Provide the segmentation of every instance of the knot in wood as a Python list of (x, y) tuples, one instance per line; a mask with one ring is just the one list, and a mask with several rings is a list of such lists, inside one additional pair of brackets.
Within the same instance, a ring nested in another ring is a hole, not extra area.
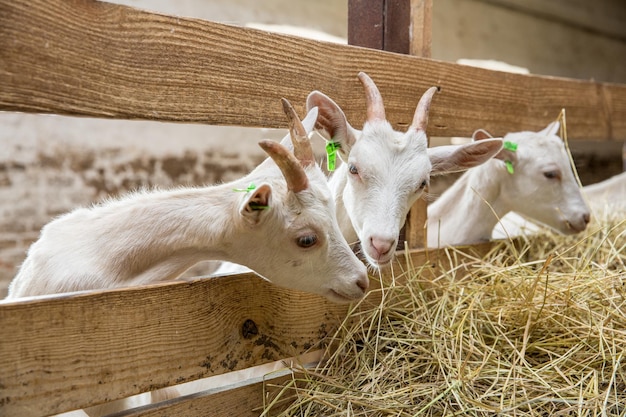
[(242, 335), (244, 339), (250, 339), (259, 334), (259, 332), (256, 324), (253, 320), (249, 319), (248, 319), (243, 323), (242, 328)]

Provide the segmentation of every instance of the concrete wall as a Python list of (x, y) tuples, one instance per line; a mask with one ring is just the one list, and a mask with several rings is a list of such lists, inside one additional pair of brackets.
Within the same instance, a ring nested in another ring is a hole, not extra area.
[[(0, 269), (0, 298), (4, 296), (6, 286), (21, 262), (30, 243), (37, 238), (40, 228), (54, 217), (75, 207), (88, 204), (139, 187), (187, 185), (226, 181), (241, 176), (253, 168), (265, 156), (256, 144), (259, 138), (281, 138), (284, 131), (130, 121), (103, 120), (9, 113), (0, 113)], [(433, 58), (453, 61), (460, 58), (498, 59), (528, 68), (537, 73), (626, 83), (626, 43), (614, 35), (608, 37), (578, 26), (573, 28), (562, 22), (513, 9), (491, 1), (457, 0), (434, 0), (433, 33)], [(120, 0), (116, 2), (165, 13), (242, 25), (251, 22), (302, 26), (345, 39), (347, 31), (347, 1), (325, 0), (312, 2), (301, 0), (276, 0), (260, 2), (256, 0), (205, 1), (201, 0)], [(594, 164), (606, 167), (605, 159), (619, 151), (612, 149), (600, 159), (588, 150), (585, 171)], [(605, 178), (622, 167), (614, 157), (616, 166), (602, 174)], [(194, 272), (202, 273), (202, 266)]]
[[(556, 1), (471, 0), (433, 0), (433, 10), (432, 35), (433, 39), (432, 52), (433, 58), (455, 62), (458, 58), (495, 59), (530, 69), (530, 73), (621, 83), (626, 83), (626, 33), (620, 35), (609, 30), (610, 24), (621, 15), (626, 19), (626, 2), (609, 0), (592, 2), (581, 0)], [(563, 3), (562, 15), (542, 13), (542, 9), (549, 9), (551, 3)], [(579, 10), (587, 16), (587, 26), (583, 25), (572, 16), (573, 10)], [(612, 5), (612, 9), (603, 14), (592, 12), (605, 4)], [(535, 7), (511, 7), (511, 3), (529, 4)], [(607, 32), (601, 32), (603, 26), (607, 26)]]

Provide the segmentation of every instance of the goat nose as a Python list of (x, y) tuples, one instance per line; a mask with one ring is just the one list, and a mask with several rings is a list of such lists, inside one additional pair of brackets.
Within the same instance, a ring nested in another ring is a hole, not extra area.
[(369, 279), (367, 275), (367, 273), (365, 273), (360, 276), (357, 281), (356, 284), (363, 292), (366, 292), (369, 286)]
[(588, 224), (590, 221), (590, 213), (587, 212), (583, 214), (583, 220), (585, 224)]
[(395, 244), (395, 238), (382, 237), (378, 236), (372, 236), (371, 239), (371, 244), (374, 249), (377, 253), (379, 257), (387, 254), (391, 251)]

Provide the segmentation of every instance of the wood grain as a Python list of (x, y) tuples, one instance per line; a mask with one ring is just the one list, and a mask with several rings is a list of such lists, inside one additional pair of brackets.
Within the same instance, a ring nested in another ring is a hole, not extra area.
[(403, 129), (409, 125), (419, 97), (431, 85), (443, 88), (433, 101), (428, 131), (431, 135), (444, 136), (468, 135), (480, 126), (497, 135), (516, 130), (539, 129), (555, 118), (564, 106), (567, 110), (569, 139), (626, 140), (626, 86), (577, 80), (503, 73), (387, 52), (319, 42), (193, 19), (170, 17), (140, 11), (124, 6), (85, 0), (38, 0), (28, 1), (0, 0), (0, 110), (55, 113), (73, 115), (248, 126), (286, 127), (278, 98), (287, 96), (302, 113), (306, 96), (312, 89), (319, 89), (334, 98), (344, 109), (351, 124), (361, 126), (365, 115), (364, 95), (355, 74), (362, 70), (368, 72), (381, 90), (389, 119), (396, 128)]
[[(272, 393), (276, 392), (285, 383), (295, 378), (289, 373), (288, 375), (278, 377), (241, 386), (231, 387), (215, 392), (203, 392), (163, 402), (158, 404), (150, 405), (126, 412), (116, 413), (115, 417), (167, 417), (171, 416), (202, 417), (209, 415), (213, 417), (256, 417), (260, 415), (265, 400), (270, 403)], [(278, 407), (271, 409), (274, 413), (278, 412)]]
[(410, 55), (426, 58), (430, 58), (432, 54), (432, 0), (410, 0), (410, 14), (411, 16), (409, 29), (411, 33), (410, 40)]
[(36, 301), (3, 303), (0, 307), (0, 415), (40, 415), (61, 412), (230, 371), (298, 355), (317, 345), (345, 316), (347, 306), (332, 304), (319, 297), (281, 289), (253, 275), (245, 274), (231, 277), (172, 283), (148, 287), (51, 297)]
[[(427, 58), (431, 58), (432, 30), (432, 0), (410, 0), (410, 11), (411, 19), (406, 31), (410, 33), (410, 39), (409, 50), (411, 55)], [(427, 209), (428, 203), (426, 197), (420, 199), (413, 205), (408, 214), (405, 225), (405, 238), (408, 249), (423, 248), (427, 246)], [(428, 187), (424, 191), (424, 196), (428, 195)]]

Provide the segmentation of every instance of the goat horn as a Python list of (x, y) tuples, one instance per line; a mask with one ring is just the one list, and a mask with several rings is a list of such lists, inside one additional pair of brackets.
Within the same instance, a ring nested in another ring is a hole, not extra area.
[(424, 93), (418, 103), (410, 129), (414, 129), (418, 130), (426, 131), (428, 121), (430, 104), (435, 93), (439, 91), (439, 87), (431, 87)]
[(289, 123), (289, 130), (292, 143), (294, 147), (294, 155), (299, 160), (303, 167), (315, 165), (315, 160), (313, 150), (305, 129), (300, 119), (290, 102), (286, 99), (282, 97), (281, 102)]
[(308, 188), (308, 179), (303, 167), (294, 155), (287, 148), (280, 144), (271, 140), (266, 139), (259, 142), (260, 147), (272, 158), (281, 171), (286, 181), (288, 190), (290, 190), (296, 193)]
[(358, 77), (364, 87), (366, 95), (367, 111), (367, 121), (386, 120), (386, 117), (382, 97), (377, 87), (371, 78), (365, 72), (359, 72)]

